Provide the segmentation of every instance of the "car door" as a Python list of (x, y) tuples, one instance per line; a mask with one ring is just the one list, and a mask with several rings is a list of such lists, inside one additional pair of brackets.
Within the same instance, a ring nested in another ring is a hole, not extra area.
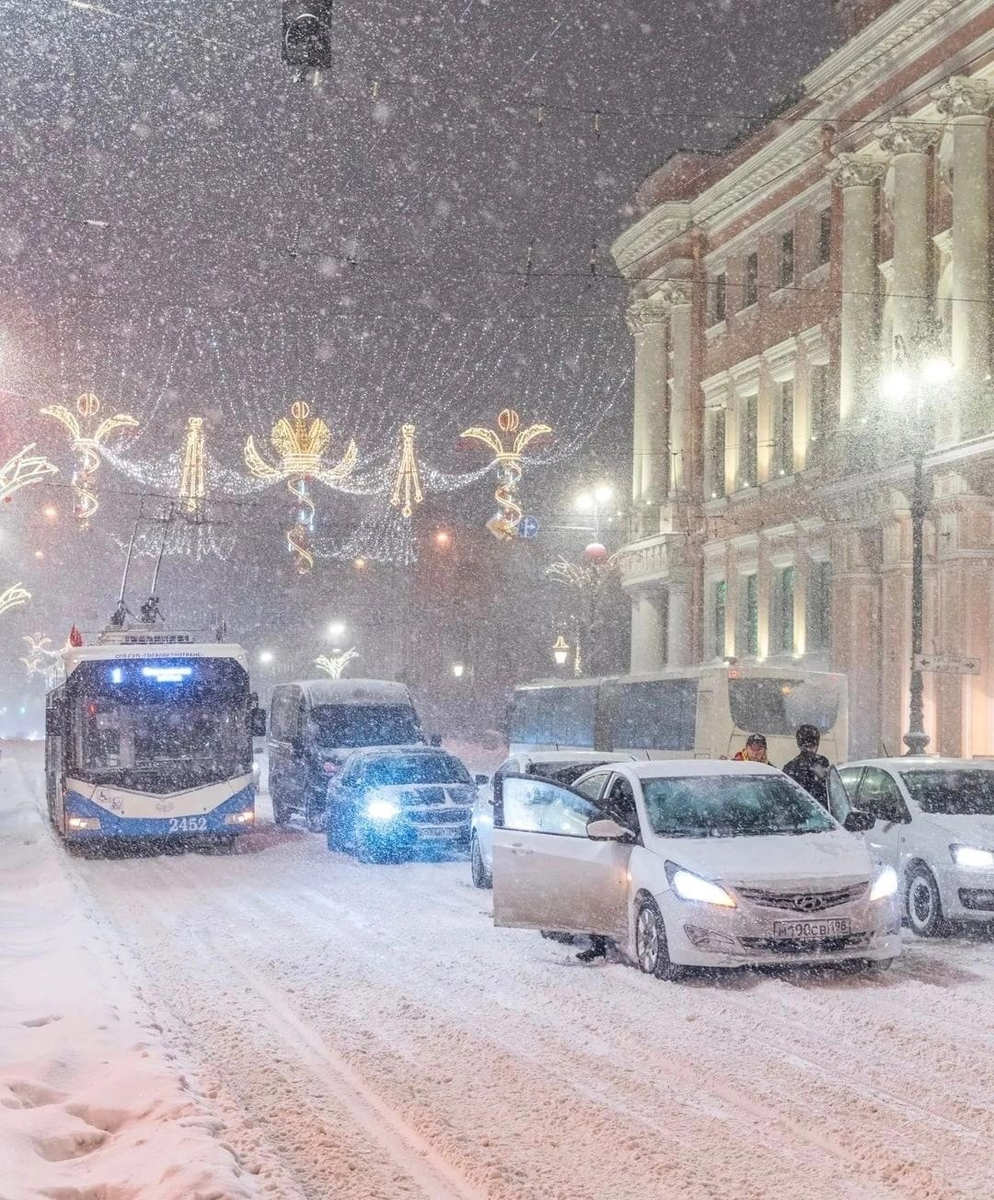
[[(632, 846), (610, 841), (595, 841), (586, 834), (587, 823), (605, 815), (593, 799), (578, 788), (570, 788), (538, 777), (510, 776), (503, 780), (500, 807), (495, 813), (494, 844), (494, 921), (496, 925), (621, 937), (624, 933), (628, 861)], [(602, 791), (610, 775), (600, 772), (597, 790)], [(588, 791), (594, 790), (590, 779), (583, 781)]]
[(868, 848), (884, 861), (899, 870), (902, 866), (902, 850), (905, 839), (905, 826), (910, 823), (911, 817), (897, 781), (889, 771), (883, 768), (868, 766), (863, 773), (853, 806), (875, 817), (874, 827), (866, 833), (865, 838)]
[(520, 759), (513, 757), (504, 761), (495, 772), (489, 789), (479, 788), (474, 815), (474, 826), (482, 859), (487, 868), (492, 871), (493, 855), (493, 834), (495, 801), (499, 793), (504, 778), (511, 774), (519, 773), (522, 765)]

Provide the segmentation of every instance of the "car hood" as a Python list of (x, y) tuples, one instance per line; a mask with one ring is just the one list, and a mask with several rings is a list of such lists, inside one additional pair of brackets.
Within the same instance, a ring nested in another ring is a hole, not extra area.
[(924, 814), (924, 818), (933, 828), (943, 831), (949, 836), (950, 842), (974, 846), (985, 849), (994, 849), (994, 816), (982, 815), (930, 814)]
[(873, 861), (869, 852), (857, 838), (841, 829), (819, 833), (749, 837), (689, 839), (657, 839), (653, 849), (668, 860), (714, 881), (750, 885), (775, 885), (796, 884), (802, 887), (820, 882), (839, 883), (869, 878), (873, 868)]
[(370, 794), (380, 798), (392, 800), (402, 805), (416, 805), (454, 803), (464, 806), (472, 805), (476, 797), (476, 787), (472, 784), (446, 783), (444, 784), (407, 784), (383, 785), (371, 790)]

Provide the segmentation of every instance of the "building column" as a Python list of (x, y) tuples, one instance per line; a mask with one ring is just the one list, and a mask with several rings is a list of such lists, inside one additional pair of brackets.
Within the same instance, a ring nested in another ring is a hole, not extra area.
[(659, 513), (658, 507), (666, 495), (668, 475), (667, 348), (668, 308), (653, 298), (637, 300), (627, 309), (627, 320), (635, 340), (633, 467), (633, 506), (638, 534), (658, 532)]
[[(936, 95), (938, 111), (950, 118), (953, 128), (952, 358), (968, 388), (985, 380), (989, 364), (989, 159), (988, 150), (990, 118), (994, 108), (994, 87), (986, 82), (962, 76), (950, 79)], [(980, 431), (975, 422), (967, 421), (966, 436)]]
[(664, 668), (664, 634), (661, 589), (655, 588), (650, 591), (640, 591), (632, 594), (631, 653), (631, 672), (636, 673), (660, 670)]
[(690, 579), (671, 579), (667, 583), (668, 596), (667, 611), (667, 668), (684, 668), (691, 662), (691, 628)]
[(849, 699), (849, 758), (855, 758), (880, 755), (880, 689), (881, 619), (879, 531), (841, 528), (832, 540), (832, 668), (847, 675)]
[(894, 173), (892, 210), (893, 220), (893, 335), (895, 348), (900, 337), (906, 354), (913, 354), (919, 342), (927, 333), (930, 316), (929, 226), (928, 217), (929, 150), (938, 140), (942, 130), (893, 120), (881, 138), (881, 147), (891, 155)]
[(874, 345), (876, 332), (878, 272), (876, 258), (876, 227), (878, 184), (885, 170), (884, 164), (858, 154), (841, 153), (835, 169), (835, 181), (842, 191), (843, 218), (840, 371), (840, 424), (844, 426), (857, 416), (857, 407), (875, 362)]
[(672, 354), (672, 406), (670, 414), (670, 495), (676, 497), (684, 496), (692, 475), (691, 464), (686, 461), (694, 443), (687, 425), (693, 416), (690, 392), (692, 384), (692, 325), (691, 288), (689, 282), (670, 281), (662, 294), (670, 310), (670, 343)]

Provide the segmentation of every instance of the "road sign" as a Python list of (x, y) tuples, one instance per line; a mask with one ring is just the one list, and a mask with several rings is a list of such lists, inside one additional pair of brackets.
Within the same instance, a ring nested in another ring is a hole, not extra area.
[(981, 671), (981, 662), (979, 658), (957, 656), (938, 654), (920, 654), (915, 656), (915, 668), (924, 672), (963, 675), (979, 675)]
[(519, 536), (523, 538), (534, 538), (539, 532), (539, 520), (533, 516), (524, 516), (519, 520), (517, 528)]

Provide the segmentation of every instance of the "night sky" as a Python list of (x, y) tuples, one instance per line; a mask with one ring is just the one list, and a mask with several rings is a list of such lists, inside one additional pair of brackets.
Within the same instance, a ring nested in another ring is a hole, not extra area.
[[(625, 492), (632, 349), (608, 246), (633, 216), (629, 203), (636, 184), (676, 147), (717, 148), (827, 53), (831, 40), (828, 0), (715, 0), (711, 3), (488, 0), (336, 4), (335, 67), (320, 90), (294, 81), (279, 59), (279, 4), (113, 0), (83, 7), (2, 0), (0, 54), (6, 114), (0, 158), (0, 381), (4, 456), (36, 438), (69, 480), (72, 465), (63, 433), (36, 410), (93, 388), (108, 409), (133, 411), (142, 431), (116, 450), (134, 469), (101, 468), (102, 506), (92, 533), (76, 534), (65, 489), (25, 489), (1, 513), (0, 587), (22, 579), (36, 599), (0, 619), (0, 649), (8, 704), (21, 695), (20, 636), (39, 629), (59, 640), (74, 618), (93, 626), (113, 607), (125, 538), (140, 491), (167, 478), (188, 414), (203, 414), (216, 464), (244, 477), (240, 450), (249, 432), (261, 440), (292, 399), (302, 395), (333, 429), (333, 453), (355, 436), (370, 476), (388, 467), (402, 421), (416, 422), (423, 459), (445, 476), (471, 473), (482, 460), (455, 447), (464, 424), (491, 421), (506, 403), (554, 426), (557, 435), (525, 475), (524, 494), (548, 529), (522, 569), (524, 580), (559, 553), (575, 554), (584, 539), (555, 530), (577, 485), (594, 475), (612, 477)], [(171, 565), (162, 585), (174, 616), (200, 621), (207, 606), (221, 608), (253, 647), (272, 641), (272, 617), (309, 647), (333, 609), (357, 604), (347, 567), (329, 558), (302, 582), (287, 574), (287, 496), (247, 493), (223, 512), (234, 548), (229, 560)], [(470, 535), (493, 511), (489, 476), (460, 491), (433, 495), (413, 526), (422, 539), (441, 522)], [(368, 499), (323, 494), (318, 511), (324, 547), (340, 551), (360, 523), (376, 517)], [(367, 602), (389, 607), (394, 573), (384, 572)], [(54, 523), (39, 514), (52, 501), (63, 511)], [(493, 542), (491, 556), (516, 552)]]

